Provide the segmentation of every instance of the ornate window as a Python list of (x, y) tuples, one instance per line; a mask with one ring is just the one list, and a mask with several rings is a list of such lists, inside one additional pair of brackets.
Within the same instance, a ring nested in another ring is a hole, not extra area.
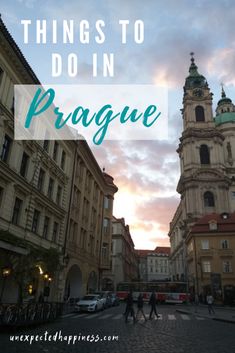
[(19, 224), (21, 208), (22, 208), (23, 201), (16, 197), (15, 200), (15, 201), (12, 217), (12, 223), (16, 225)]
[(39, 222), (40, 218), (40, 213), (39, 211), (35, 209), (34, 212), (32, 223), (32, 229), (31, 229), (33, 233), (37, 233), (38, 231)]
[(200, 160), (201, 164), (210, 164), (210, 154), (208, 146), (203, 144), (203, 145), (200, 146)]
[(5, 162), (7, 162), (9, 157), (10, 148), (12, 143), (12, 139), (7, 135), (5, 135), (2, 147), (2, 150), (0, 159)]
[(225, 240), (221, 240), (221, 248), (224, 249), (228, 249), (229, 248), (229, 244), (228, 240), (224, 239)]
[(232, 272), (232, 268), (231, 263), (230, 261), (223, 261), (223, 271), (224, 273), (228, 273)]
[(196, 106), (195, 110), (196, 122), (205, 122), (205, 118), (204, 109), (203, 107), (199, 105), (200, 106)]
[(203, 272), (210, 273), (211, 271), (211, 265), (210, 261), (203, 261), (202, 264), (202, 268)]
[(204, 193), (204, 206), (207, 207), (213, 207), (215, 206), (214, 197), (213, 193), (209, 191), (208, 191)]
[(27, 153), (23, 152), (21, 163), (20, 171), (20, 175), (24, 177), (26, 176), (26, 174), (28, 166), (29, 160), (29, 155), (28, 157)]
[(209, 240), (205, 239), (203, 240), (201, 240), (201, 249), (206, 250), (210, 249), (209, 248)]

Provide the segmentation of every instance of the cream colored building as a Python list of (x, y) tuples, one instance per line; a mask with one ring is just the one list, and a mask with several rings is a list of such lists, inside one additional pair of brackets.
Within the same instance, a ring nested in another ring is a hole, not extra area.
[(135, 250), (138, 257), (139, 273), (139, 277), (140, 281), (146, 282), (157, 281), (164, 281), (170, 279), (170, 268), (169, 263), (170, 247), (157, 247), (153, 250)]
[[(73, 154), (74, 146), (70, 142), (54, 141), (15, 141), (13, 128), (14, 112), (14, 84), (39, 84), (38, 80), (0, 18), (0, 45), (1, 49), (0, 56), (0, 238), (1, 268), (10, 268), (11, 273), (9, 278), (4, 278), (3, 273), (0, 274), (0, 288), (6, 287), (2, 291), (2, 301), (16, 302), (20, 294), (26, 297), (30, 286), (30, 291), (37, 296), (46, 287), (50, 287), (50, 293), (47, 299), (60, 300), (58, 273), (61, 268), (59, 267), (44, 278), (35, 267), (37, 260), (43, 271), (52, 271), (53, 263), (49, 260), (47, 264), (41, 260), (45, 255), (43, 249), (51, 250), (47, 254), (47, 259), (53, 254), (60, 261), (66, 227), (68, 209), (72, 179), (71, 172), (73, 165)], [(33, 247), (37, 255), (34, 263), (25, 263), (25, 256), (29, 257)], [(22, 293), (19, 293), (19, 286), (17, 282), (22, 281)], [(26, 274), (20, 277), (20, 267)], [(31, 267), (31, 273), (26, 273), (26, 267)], [(47, 278), (52, 279), (51, 284)]]
[(78, 297), (90, 290), (94, 290), (101, 286), (102, 280), (111, 267), (112, 218), (113, 198), (117, 188), (113, 182), (113, 178), (101, 170), (87, 143), (83, 141), (14, 141), (14, 84), (40, 84), (37, 78), (0, 18), (0, 179), (0, 266), (2, 270), (0, 274), (0, 302), (13, 302), (24, 299), (30, 295), (37, 299), (42, 291), (46, 300), (61, 301), (66, 297)]
[(212, 106), (212, 95), (205, 77), (198, 73), (198, 69), (192, 57), (188, 76), (185, 81), (182, 113), (183, 121), (183, 130), (178, 150), (180, 160), (181, 174), (177, 189), (181, 197), (180, 203), (170, 224), (170, 229), (169, 233), (171, 246), (171, 254), (170, 258), (171, 262), (172, 276), (175, 279), (187, 280), (187, 270), (185, 238), (188, 233), (197, 220), (206, 214), (216, 213), (219, 214), (226, 212), (230, 213), (235, 211), (235, 204), (234, 200), (235, 190), (235, 128), (234, 124), (235, 118), (235, 109), (231, 100), (227, 98), (222, 88), (222, 96), (217, 105), (216, 112), (216, 116), (214, 117)]

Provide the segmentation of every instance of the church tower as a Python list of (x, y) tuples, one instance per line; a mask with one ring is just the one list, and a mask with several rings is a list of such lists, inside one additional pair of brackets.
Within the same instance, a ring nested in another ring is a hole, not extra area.
[[(213, 116), (212, 103), (212, 94), (204, 76), (199, 73), (192, 52), (191, 55), (191, 64), (189, 70), (189, 74), (185, 81), (184, 90), (182, 115), (183, 117), (183, 130), (178, 150), (181, 167), (181, 176), (176, 190), (181, 194), (182, 210), (182, 216), (183, 220), (186, 224), (190, 224), (206, 213), (215, 213), (229, 212), (229, 203), (228, 192), (231, 182), (230, 178), (226, 176), (226, 169), (223, 146), (225, 137), (219, 129), (217, 129)], [(228, 109), (228, 101), (225, 108)]]
[[(180, 159), (181, 174), (177, 189), (182, 198), (170, 224), (169, 234), (171, 246), (171, 253), (170, 257), (171, 271), (173, 279), (182, 280), (192, 278), (196, 281), (197, 274), (191, 275), (199, 269), (188, 257), (189, 247), (186, 246), (186, 239), (192, 226), (202, 217), (207, 214), (217, 213), (216, 214), (230, 213), (235, 211), (235, 108), (230, 98), (227, 97), (223, 88), (221, 98), (218, 103), (216, 110), (216, 116), (213, 118), (212, 99), (213, 95), (204, 76), (199, 73), (192, 52), (191, 55), (191, 63), (189, 69), (189, 74), (186, 78), (184, 88), (182, 116), (183, 120), (183, 131), (180, 139), (180, 143), (177, 151)], [(210, 258), (204, 256), (204, 260), (210, 262)], [(196, 245), (191, 243), (192, 249)]]

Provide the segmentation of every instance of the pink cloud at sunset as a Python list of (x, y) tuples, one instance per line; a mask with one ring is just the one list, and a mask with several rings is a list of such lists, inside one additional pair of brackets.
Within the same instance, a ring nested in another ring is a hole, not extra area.
[(175, 142), (163, 141), (144, 141), (122, 142), (106, 141), (103, 145), (93, 149), (98, 162), (105, 166), (106, 172), (112, 175), (116, 184), (119, 188), (119, 192), (115, 195), (114, 210), (115, 217), (124, 217), (127, 224), (129, 224), (132, 237), (137, 248), (153, 248), (157, 245), (169, 245), (168, 237), (169, 223), (177, 206), (178, 198), (175, 191), (178, 175), (178, 157), (175, 151), (176, 147)]

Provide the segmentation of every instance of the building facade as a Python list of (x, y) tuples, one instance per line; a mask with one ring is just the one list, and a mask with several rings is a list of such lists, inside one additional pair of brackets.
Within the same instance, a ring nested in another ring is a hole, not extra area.
[(170, 247), (156, 247), (155, 250), (147, 255), (147, 278), (149, 282), (153, 281), (168, 280), (170, 279), (169, 262)]
[(234, 170), (235, 154), (235, 129), (234, 125), (235, 113), (235, 109), (231, 99), (227, 98), (223, 88), (221, 98), (217, 104), (216, 113), (214, 117), (212, 106), (212, 99), (213, 95), (204, 76), (199, 73), (193, 57), (192, 57), (188, 76), (185, 81), (182, 113), (183, 121), (183, 130), (178, 150), (180, 160), (181, 174), (177, 189), (181, 197), (180, 203), (170, 224), (170, 229), (169, 233), (171, 246), (171, 254), (170, 259), (173, 278), (187, 280), (188, 271), (186, 257), (187, 250), (185, 243), (185, 238), (193, 225), (204, 215), (214, 213), (221, 214), (225, 212), (230, 213), (234, 211), (235, 169)]
[(112, 221), (113, 198), (117, 188), (113, 182), (113, 178), (101, 170), (86, 141), (14, 141), (14, 84), (41, 84), (0, 18), (0, 44), (1, 48), (0, 57), (0, 265), (1, 269), (0, 278), (0, 302), (17, 302), (32, 297), (37, 301), (41, 293), (46, 300), (61, 301), (69, 296), (78, 297), (90, 290), (98, 289), (106, 271), (111, 269)]
[(121, 282), (130, 282), (138, 279), (138, 266), (137, 259), (132, 238), (130, 233), (129, 226), (125, 224), (124, 218), (116, 219), (118, 218), (113, 217), (112, 224), (112, 268), (113, 286), (115, 290), (117, 284)]
[(163, 281), (170, 280), (170, 270), (169, 263), (170, 247), (157, 247), (153, 250), (136, 250), (138, 257), (139, 271), (139, 275), (140, 281), (146, 282), (159, 281)]
[(233, 304), (235, 301), (235, 274), (234, 270), (235, 262), (235, 237), (234, 233), (235, 225), (235, 213), (230, 214), (226, 213), (221, 214), (211, 214), (203, 216), (202, 218), (198, 220), (187, 235), (186, 239), (187, 257), (186, 256), (188, 271), (189, 285), (189, 289), (198, 293), (205, 299), (206, 294), (212, 290), (214, 296), (217, 301), (223, 301), (227, 304)]
[(147, 257), (148, 253), (151, 253), (151, 250), (143, 250), (137, 249), (139, 250), (135, 250), (137, 258), (138, 264), (138, 268), (139, 280), (142, 282), (147, 282), (148, 280), (148, 272), (147, 261)]
[(3, 23), (0, 19), (0, 43), (1, 47), (0, 60), (0, 202), (0, 239), (1, 265), (3, 269), (9, 268), (9, 278), (5, 278), (3, 271), (1, 275), (1, 288), (6, 287), (2, 290), (1, 301), (15, 302), (28, 294), (37, 296), (47, 288), (46, 295), (48, 300), (52, 299), (57, 300), (59, 291), (58, 272), (62, 269), (52, 262), (52, 257), (60, 262), (67, 219), (71, 185), (72, 181), (71, 174), (73, 167), (73, 146), (70, 142), (56, 141), (14, 141), (14, 84), (39, 84), (38, 80)]
[(77, 298), (89, 292), (93, 292), (103, 287), (107, 277), (111, 270), (112, 223), (113, 202), (114, 196), (118, 189), (114, 183), (112, 177), (100, 169), (89, 147), (85, 141), (78, 142), (75, 160), (76, 162), (73, 186), (73, 190), (71, 198), (71, 209), (69, 213), (69, 226), (67, 236), (65, 240), (65, 251), (67, 262), (67, 266), (61, 278), (64, 283), (65, 289), (64, 298)]

